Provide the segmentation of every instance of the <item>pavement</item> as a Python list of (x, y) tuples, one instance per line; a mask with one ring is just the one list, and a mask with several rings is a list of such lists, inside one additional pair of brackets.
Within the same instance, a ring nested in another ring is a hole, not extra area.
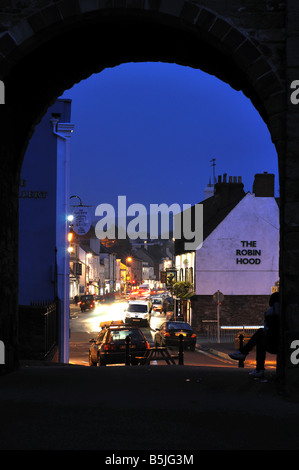
[(275, 367), (270, 365), (266, 372), (266, 380), (254, 380), (248, 374), (251, 364), (239, 369), (237, 362), (229, 361), (227, 354), (231, 349), (231, 345), (206, 342), (197, 346), (203, 354), (211, 354), (219, 359), (219, 366), (210, 367), (174, 366), (89, 367), (51, 362), (43, 363), (27, 361), (21, 363), (18, 370), (0, 377), (0, 450), (98, 450), (99, 459), (126, 451), (128, 456), (143, 451), (157, 453), (173, 451), (180, 453), (190, 452), (195, 455), (202, 450), (293, 450), (299, 448), (299, 404), (290, 402), (280, 393), (277, 382)]

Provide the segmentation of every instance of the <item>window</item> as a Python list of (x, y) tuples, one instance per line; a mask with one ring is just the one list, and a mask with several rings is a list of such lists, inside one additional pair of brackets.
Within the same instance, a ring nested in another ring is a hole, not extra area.
[(132, 312), (145, 313), (147, 312), (147, 307), (146, 305), (142, 305), (138, 304), (136, 305), (132, 304), (134, 305), (129, 305), (128, 309), (127, 310), (128, 312)]
[(132, 339), (139, 340), (143, 340), (143, 339), (142, 335), (138, 329), (133, 329), (135, 330), (116, 330), (111, 332), (111, 334), (110, 341), (114, 341), (113, 342), (117, 341), (126, 340), (126, 339), (129, 335), (131, 338)]

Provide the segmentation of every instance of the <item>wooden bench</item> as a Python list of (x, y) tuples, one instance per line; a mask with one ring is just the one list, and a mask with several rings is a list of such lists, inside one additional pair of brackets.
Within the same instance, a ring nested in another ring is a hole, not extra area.
[(146, 350), (145, 355), (141, 357), (136, 357), (134, 358), (141, 362), (140, 363), (141, 365), (150, 364), (151, 359), (152, 360), (163, 360), (169, 365), (176, 365), (175, 360), (176, 359), (180, 360), (179, 359), (179, 354), (175, 355), (170, 355), (166, 347), (153, 347), (155, 348), (150, 348)]

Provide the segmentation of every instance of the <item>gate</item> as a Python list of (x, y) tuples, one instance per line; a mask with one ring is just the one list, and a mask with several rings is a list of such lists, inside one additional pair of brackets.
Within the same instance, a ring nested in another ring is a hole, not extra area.
[(20, 359), (34, 360), (46, 360), (53, 354), (58, 344), (57, 323), (57, 306), (56, 302), (48, 304), (32, 304), (29, 306), (19, 306), (19, 355)]

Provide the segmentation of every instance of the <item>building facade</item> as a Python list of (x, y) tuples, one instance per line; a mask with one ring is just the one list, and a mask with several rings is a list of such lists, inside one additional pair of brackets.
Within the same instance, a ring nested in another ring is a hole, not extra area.
[(27, 149), (22, 169), (19, 196), (19, 306), (29, 306), (33, 304), (46, 305), (55, 302), (57, 306), (59, 355), (62, 362), (68, 362), (69, 320), (69, 294), (68, 290), (69, 274), (69, 258), (67, 248), (68, 224), (67, 220), (69, 203), (69, 189), (70, 139), (75, 126), (70, 122), (71, 116), (71, 100), (59, 99), (50, 107), (37, 127)]
[(240, 178), (227, 180), (225, 176), (218, 179), (213, 196), (203, 201), (203, 228), (204, 238), (202, 246), (193, 252), (184, 252), (181, 244), (177, 244), (176, 261), (178, 280), (193, 281), (195, 295), (191, 298), (193, 326), (202, 332), (215, 327), (217, 312), (215, 295), (219, 290), (221, 299), (220, 314), (220, 326), (255, 325), (263, 324), (263, 316), (268, 304), (269, 297), (279, 284), (279, 209), (278, 202), (274, 195), (274, 176), (266, 173), (255, 176), (252, 193), (245, 194)]

